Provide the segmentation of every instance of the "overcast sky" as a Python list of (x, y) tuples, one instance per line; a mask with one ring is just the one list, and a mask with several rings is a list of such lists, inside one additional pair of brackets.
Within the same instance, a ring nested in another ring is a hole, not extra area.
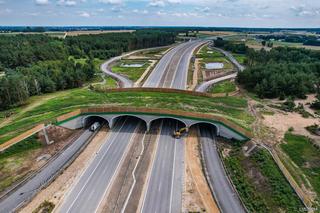
[(257, 27), (320, 27), (320, 0), (0, 0), (0, 25), (44, 25), (48, 26), (77, 25), (127, 26), (198, 26)]

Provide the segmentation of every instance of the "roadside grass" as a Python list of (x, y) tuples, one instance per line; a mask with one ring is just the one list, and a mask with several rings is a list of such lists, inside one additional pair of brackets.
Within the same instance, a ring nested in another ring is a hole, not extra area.
[[(121, 60), (118, 62), (113, 66), (112, 67), (112, 71), (116, 73), (121, 74), (126, 76), (131, 80), (135, 82), (136, 81), (140, 78), (146, 69), (150, 66), (151, 62), (148, 60), (143, 60), (139, 59), (141, 60)], [(141, 67), (124, 67), (120, 66), (123, 64), (145, 64)]]
[(250, 125), (253, 123), (254, 119), (247, 111), (247, 102), (245, 99), (234, 97), (219, 97), (215, 98), (194, 96), (185, 94), (171, 93), (143, 92), (96, 92), (86, 89), (73, 89), (63, 93), (56, 97), (45, 101), (43, 104), (21, 114), (5, 126), (0, 129), (0, 144), (41, 122), (49, 122), (58, 116), (72, 111), (79, 108), (91, 106), (122, 106), (143, 107), (147, 107), (198, 112), (224, 116), (227, 119), (239, 125), (248, 130), (250, 130)]
[(239, 63), (243, 65), (245, 62), (247, 58), (245, 54), (233, 54), (234, 57)]
[(212, 50), (208, 48), (208, 45), (205, 45), (197, 55), (198, 58), (208, 58), (219, 57), (223, 57), (225, 56), (221, 53), (215, 50)]
[(304, 206), (279, 169), (270, 154), (265, 149), (258, 149), (249, 157), (244, 157), (241, 147), (234, 145), (228, 157), (224, 158), (227, 169), (236, 188), (246, 206), (250, 212), (301, 212)]
[(236, 86), (234, 82), (229, 81), (225, 81), (220, 83), (219, 83), (212, 86), (209, 92), (214, 94), (221, 93), (230, 93), (236, 91)]
[(16, 181), (24, 177), (28, 171), (24, 169), (27, 165), (32, 165), (32, 162), (26, 162), (31, 159), (36, 151), (41, 149), (42, 145), (36, 138), (36, 136), (32, 136), (14, 145), (6, 150), (0, 154), (0, 192), (2, 191)]
[[(287, 132), (284, 139), (286, 143), (280, 145), (281, 148), (286, 154), (303, 173), (307, 178), (312, 186), (313, 190), (320, 196), (320, 149), (314, 145), (310, 139), (301, 135), (297, 135)], [(301, 176), (302, 180), (305, 178)]]
[(116, 88), (118, 87), (118, 82), (114, 79), (109, 76), (104, 76), (105, 82), (104, 84), (98, 84), (94, 85), (94, 88), (97, 88), (98, 90), (102, 90)]

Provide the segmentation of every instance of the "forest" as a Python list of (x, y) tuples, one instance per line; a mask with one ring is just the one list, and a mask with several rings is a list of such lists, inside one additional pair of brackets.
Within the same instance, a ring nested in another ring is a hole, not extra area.
[[(0, 55), (0, 109), (3, 110), (19, 105), (24, 104), (29, 97), (35, 95), (73, 88), (80, 87), (86, 82), (90, 80), (94, 77), (96, 71), (94, 60), (96, 58), (103, 60), (122, 54), (124, 52), (145, 48), (168, 45), (174, 43), (176, 35), (175, 33), (164, 31), (152, 31), (142, 30), (131, 33), (116, 33), (93, 35), (85, 35), (70, 37), (63, 39), (55, 38), (44, 35), (6, 35), (0, 36), (0, 44), (1, 48)], [(84, 63), (77, 63), (74, 59), (85, 58)]]
[(249, 50), (246, 52), (247, 58), (247, 69), (243, 72), (239, 73), (238, 78), (238, 82), (243, 85), (249, 90), (256, 92), (260, 98), (276, 98), (278, 97), (282, 99), (289, 97), (305, 98), (306, 94), (310, 93), (319, 92), (320, 80), (320, 52), (300, 48), (278, 47), (273, 49), (270, 51), (261, 50), (259, 51)]
[(227, 41), (220, 39), (215, 41), (215, 46), (223, 48), (234, 53), (241, 53), (246, 55), (246, 69), (238, 75), (237, 81), (250, 91), (256, 93), (261, 98), (279, 98), (284, 99), (288, 97), (305, 98), (306, 94), (311, 93), (320, 93), (320, 51), (309, 50), (301, 48), (283, 47), (278, 47), (274, 48), (269, 51), (262, 49), (259, 51), (246, 47), (244, 43)]
[(319, 38), (315, 36), (299, 35), (260, 35), (255, 38), (261, 39), (266, 41), (271, 40), (277, 40), (287, 42), (298, 43), (302, 43), (303, 45), (320, 46), (320, 40), (317, 39)]

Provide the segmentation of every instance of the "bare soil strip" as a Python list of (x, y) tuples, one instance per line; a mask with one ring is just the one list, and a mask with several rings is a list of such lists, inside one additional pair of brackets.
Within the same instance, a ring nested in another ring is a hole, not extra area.
[(195, 128), (191, 128), (188, 137), (186, 141), (186, 156), (185, 154), (186, 161), (186, 166), (187, 172), (185, 183), (185, 188), (183, 194), (183, 212), (201, 212), (205, 210), (205, 212), (213, 213), (220, 212), (212, 195), (209, 187), (204, 176), (203, 171), (202, 165), (200, 161), (199, 141), (197, 136), (197, 132)]

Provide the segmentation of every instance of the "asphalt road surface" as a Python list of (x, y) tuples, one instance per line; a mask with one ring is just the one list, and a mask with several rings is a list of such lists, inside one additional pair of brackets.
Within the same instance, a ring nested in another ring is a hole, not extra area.
[[(110, 70), (110, 65), (116, 61), (120, 60), (121, 58), (129, 55), (134, 53), (129, 53), (131, 54), (126, 54), (121, 56), (115, 57), (107, 61), (100, 66), (100, 69), (106, 74), (116, 79), (120, 82), (121, 86), (121, 87), (128, 88), (133, 87), (133, 82), (126, 77), (116, 73), (113, 73), (111, 69)], [(134, 54), (136, 52), (135, 50)]]
[(203, 156), (208, 174), (209, 178), (209, 184), (214, 194), (216, 200), (220, 209), (224, 213), (246, 213), (240, 201), (227, 176), (223, 166), (216, 146), (216, 142), (213, 135), (212, 129), (205, 127), (200, 128), (201, 143), (203, 152)]
[(207, 81), (200, 84), (196, 89), (197, 92), (205, 92), (213, 85), (220, 82), (236, 78), (237, 74), (238, 73), (233, 73), (229, 75), (228, 75), (218, 78)]
[(184, 139), (176, 139), (172, 137), (172, 133), (180, 127), (176, 121), (170, 120), (163, 120), (162, 126), (159, 138), (157, 142), (157, 149), (155, 158), (153, 162), (150, 178), (149, 178), (146, 192), (144, 196), (143, 204), (141, 212), (148, 213), (152, 212), (155, 213), (162, 213), (181, 212), (182, 194), (183, 188), (184, 160)]
[(73, 188), (66, 196), (59, 212), (64, 213), (75, 212), (73, 213), (86, 212), (95, 212), (99, 207), (101, 203), (112, 183), (112, 182), (116, 175), (118, 170), (121, 166), (122, 159), (131, 143), (136, 130), (141, 121), (129, 117), (118, 121), (115, 125), (114, 128), (99, 151), (97, 152), (95, 157)]
[(86, 130), (83, 134), (66, 149), (63, 153), (58, 156), (38, 173), (15, 191), (0, 202), (0, 212), (3, 213), (13, 212), (14, 210), (18, 208), (34, 196), (42, 186), (62, 169), (66, 164), (81, 148), (87, 141), (93, 133), (88, 130)]
[(164, 55), (150, 75), (142, 87), (157, 87), (168, 88), (185, 89), (186, 87), (188, 72), (190, 61), (193, 51), (199, 46), (205, 42), (203, 41), (192, 41), (184, 43), (177, 46)]

